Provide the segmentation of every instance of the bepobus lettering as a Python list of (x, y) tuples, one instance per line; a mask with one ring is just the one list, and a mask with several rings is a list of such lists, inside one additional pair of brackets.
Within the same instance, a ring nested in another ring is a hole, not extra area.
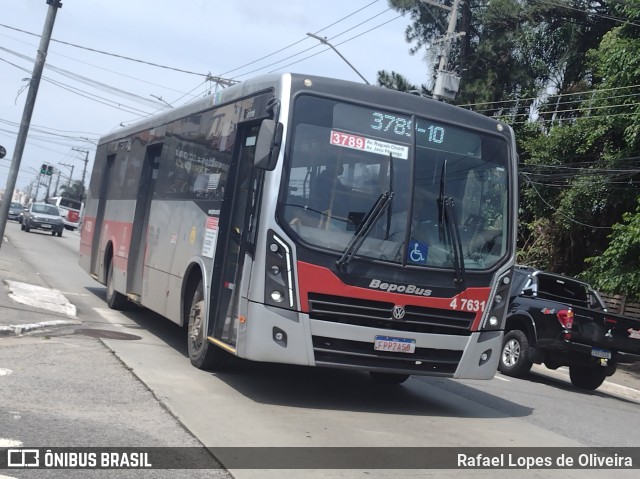
[(430, 289), (421, 288), (417, 286), (412, 284), (406, 285), (391, 283), (387, 283), (377, 279), (372, 279), (368, 287), (374, 289), (390, 292), (394, 292), (410, 294), (420, 296), (427, 296), (427, 297), (432, 295), (432, 290)]

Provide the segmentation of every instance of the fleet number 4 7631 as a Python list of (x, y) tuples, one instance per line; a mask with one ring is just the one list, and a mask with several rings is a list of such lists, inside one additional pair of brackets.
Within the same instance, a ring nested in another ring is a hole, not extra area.
[(456, 310), (473, 312), (484, 311), (486, 305), (486, 301), (482, 301), (462, 298), (461, 299), (453, 298), (449, 305), (451, 309)]

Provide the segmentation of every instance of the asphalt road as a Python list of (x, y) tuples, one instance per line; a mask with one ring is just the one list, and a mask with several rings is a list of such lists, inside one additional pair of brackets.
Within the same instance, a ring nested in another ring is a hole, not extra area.
[[(635, 376), (618, 373), (597, 391), (584, 393), (573, 388), (562, 370), (551, 372), (539, 367), (526, 381), (498, 375), (491, 381), (464, 381), (416, 376), (399, 387), (381, 387), (372, 383), (366, 373), (241, 362), (227, 372), (214, 374), (192, 368), (186, 356), (184, 330), (148, 311), (136, 310), (121, 313), (109, 310), (104, 302), (104, 288), (92, 280), (77, 264), (78, 234), (66, 232), (62, 239), (43, 234), (25, 234), (9, 223), (6, 234), (16, 248), (50, 286), (61, 290), (76, 305), (79, 318), (89, 327), (112, 330), (139, 336), (139, 340), (102, 339), (104, 343), (172, 414), (202, 443), (210, 447), (279, 446), (325, 447), (330, 446), (386, 447), (391, 446), (519, 447), (640, 446), (640, 429), (628, 425), (640, 424), (640, 383)], [(477, 471), (428, 471), (429, 477), (473, 476), (500, 477), (610, 477), (607, 472), (595, 470)], [(426, 471), (356, 471), (327, 469), (319, 471), (296, 471), (296, 477), (427, 477)], [(236, 478), (282, 477), (282, 472), (240, 469), (231, 471)], [(64, 329), (55, 341), (84, 342)], [(616, 477), (635, 477), (632, 471), (616, 471)]]

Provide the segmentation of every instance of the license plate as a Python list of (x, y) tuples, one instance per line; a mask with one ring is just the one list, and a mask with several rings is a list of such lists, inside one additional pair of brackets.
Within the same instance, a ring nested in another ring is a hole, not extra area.
[(591, 352), (591, 356), (601, 358), (607, 359), (611, 359), (612, 356), (611, 351), (606, 350), (598, 348), (592, 348)]
[(42, 224), (41, 227), (45, 229), (50, 229), (51, 227), (51, 225), (47, 224)]
[(383, 336), (375, 336), (374, 350), (381, 351), (385, 351), (403, 353), (415, 353), (415, 339), (399, 338)]

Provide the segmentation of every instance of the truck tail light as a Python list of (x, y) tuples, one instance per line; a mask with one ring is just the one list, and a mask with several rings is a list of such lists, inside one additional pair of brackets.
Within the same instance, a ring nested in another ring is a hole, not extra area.
[(562, 310), (558, 311), (557, 316), (558, 320), (565, 329), (570, 330), (573, 325), (574, 315), (573, 311), (569, 309), (570, 310)]

